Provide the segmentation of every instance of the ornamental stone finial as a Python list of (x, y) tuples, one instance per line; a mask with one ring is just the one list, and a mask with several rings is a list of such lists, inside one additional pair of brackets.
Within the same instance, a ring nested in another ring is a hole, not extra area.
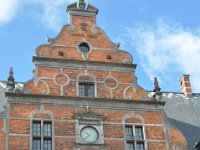
[(9, 78), (13, 78), (13, 67), (10, 67), (9, 76)]
[(79, 0), (78, 7), (80, 9), (85, 9), (85, 4), (84, 0)]
[(157, 78), (155, 76), (154, 81), (154, 88), (153, 92), (155, 92), (153, 96), (153, 100), (157, 101), (160, 100), (161, 100), (162, 96), (162, 92), (160, 92), (161, 88), (159, 86)]
[(14, 68), (10, 67), (9, 76), (7, 82), (7, 91), (10, 92), (14, 92), (15, 87), (15, 83), (13, 75), (13, 69)]
[(154, 81), (154, 92), (160, 92), (161, 88), (159, 86), (157, 78), (155, 76)]

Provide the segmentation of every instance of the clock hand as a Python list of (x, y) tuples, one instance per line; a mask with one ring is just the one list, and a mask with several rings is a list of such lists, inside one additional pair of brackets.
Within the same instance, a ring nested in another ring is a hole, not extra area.
[(89, 135), (86, 131), (87, 137), (84, 139), (88, 139), (86, 138), (90, 137), (90, 133)]

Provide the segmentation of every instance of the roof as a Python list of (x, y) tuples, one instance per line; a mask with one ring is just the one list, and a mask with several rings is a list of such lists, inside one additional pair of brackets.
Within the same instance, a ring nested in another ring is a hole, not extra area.
[(6, 88), (6, 82), (2, 82), (1, 80), (0, 85), (0, 114), (4, 111), (4, 107), (6, 103), (6, 102), (5, 93), (4, 95)]
[[(198, 141), (200, 141), (200, 93), (194, 94), (190, 97), (185, 96), (185, 94), (181, 93), (163, 92), (160, 100), (166, 102), (165, 107), (164, 105), (164, 110), (167, 116), (169, 123), (173, 126), (177, 128), (182, 132), (185, 137), (187, 141), (189, 150), (195, 150), (194, 144)], [(148, 94), (150, 98), (151, 96), (155, 92), (149, 92)]]
[[(4, 112), (4, 108), (7, 102), (6, 97), (5, 99), (5, 95), (6, 89), (7, 81), (0, 81), (0, 116), (1, 118), (1, 114)], [(20, 90), (22, 89), (23, 85), (23, 83), (17, 82), (16, 84), (15, 91)]]

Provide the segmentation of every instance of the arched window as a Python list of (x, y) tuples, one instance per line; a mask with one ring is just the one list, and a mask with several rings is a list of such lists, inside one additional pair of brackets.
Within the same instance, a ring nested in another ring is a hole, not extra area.
[(53, 150), (54, 148), (54, 127), (53, 116), (52, 112), (44, 110), (44, 108), (45, 107), (41, 106), (40, 110), (36, 110), (31, 113), (30, 118), (31, 119), (30, 124), (30, 140), (31, 138), (30, 150)]
[(127, 115), (129, 116), (125, 116), (124, 121), (124, 136), (125, 140), (126, 150), (144, 150), (146, 149), (145, 142), (145, 132), (143, 119), (138, 116)]
[(48, 120), (33, 120), (32, 123), (32, 150), (52, 150), (52, 121)]

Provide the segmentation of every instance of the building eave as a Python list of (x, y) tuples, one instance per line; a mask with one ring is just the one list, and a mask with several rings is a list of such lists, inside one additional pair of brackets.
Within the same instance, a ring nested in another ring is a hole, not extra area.
[(81, 64), (86, 65), (90, 64), (97, 65), (104, 65), (116, 67), (120, 67), (131, 68), (136, 69), (137, 65), (138, 64), (131, 64), (121, 63), (105, 62), (94, 61), (80, 60), (65, 59), (61, 58), (53, 58), (43, 57), (33, 56), (32, 60), (34, 61), (32, 62), (39, 62), (37, 61), (44, 62), (52, 62), (67, 63)]
[(79, 107), (84, 107), (86, 106), (98, 108), (104, 108), (123, 109), (141, 109), (154, 110), (152, 111), (159, 110), (163, 110), (163, 106), (165, 105), (165, 102), (159, 101), (151, 101), (133, 100), (117, 99), (99, 98), (79, 97), (60, 96), (50, 95), (40, 95), (34, 94), (16, 93), (12, 93), (6, 92), (5, 95), (8, 99), (8, 103), (13, 104), (11, 103), (28, 104), (32, 104), (49, 105), (53, 105), (70, 106), (70, 107), (79, 105)]

